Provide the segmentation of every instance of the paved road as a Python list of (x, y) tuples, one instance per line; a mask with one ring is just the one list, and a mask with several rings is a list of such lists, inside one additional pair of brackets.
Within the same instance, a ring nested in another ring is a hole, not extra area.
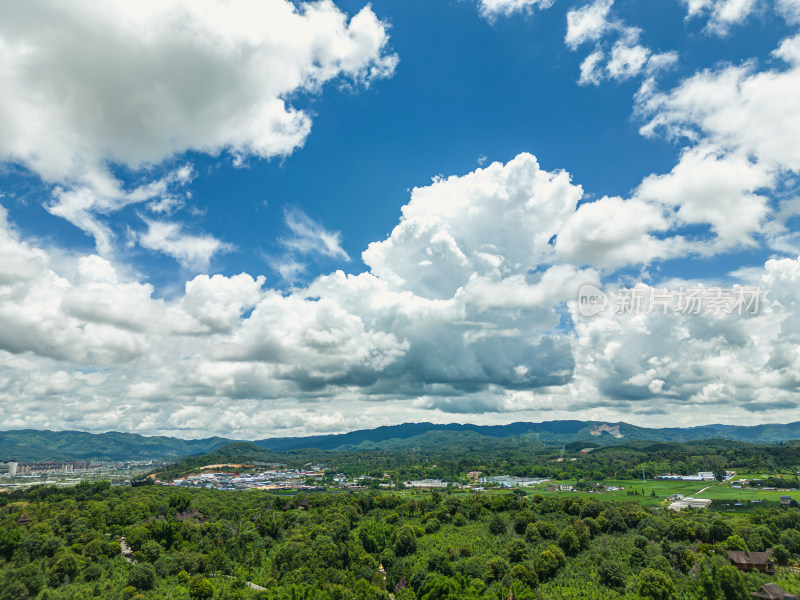
[(721, 482), (717, 482), (707, 486), (704, 488), (695, 493), (695, 497), (708, 489), (717, 485), (720, 485)]

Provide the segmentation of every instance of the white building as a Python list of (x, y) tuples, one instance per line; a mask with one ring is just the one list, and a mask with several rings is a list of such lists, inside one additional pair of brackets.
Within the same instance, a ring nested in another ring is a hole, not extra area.
[(479, 483), (486, 485), (487, 484), (496, 484), (500, 487), (504, 487), (508, 488), (515, 487), (528, 487), (537, 485), (549, 481), (549, 479), (543, 478), (516, 477), (505, 475), (500, 476), (484, 477), (480, 477)]
[(15, 460), (4, 462), (0, 462), (0, 474), (8, 474), (11, 478), (17, 475), (18, 462)]
[(447, 487), (447, 483), (441, 480), (435, 479), (424, 479), (420, 480), (416, 480), (404, 482), (406, 487), (419, 488), (443, 488)]
[(686, 497), (671, 503), (668, 508), (671, 510), (678, 511), (688, 508), (703, 509), (707, 509), (710, 505), (712, 501), (711, 499), (704, 499), (698, 498)]

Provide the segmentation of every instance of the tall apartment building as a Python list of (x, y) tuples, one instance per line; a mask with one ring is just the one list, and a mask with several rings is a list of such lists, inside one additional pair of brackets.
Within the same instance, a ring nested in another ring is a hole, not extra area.
[(8, 461), (0, 462), (0, 475), (8, 474), (12, 477), (17, 474), (18, 466), (18, 462), (14, 459)]

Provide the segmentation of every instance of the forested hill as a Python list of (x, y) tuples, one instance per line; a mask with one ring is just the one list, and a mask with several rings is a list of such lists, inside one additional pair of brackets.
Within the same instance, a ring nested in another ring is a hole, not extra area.
[(623, 423), (611, 423), (570, 420), (571, 421), (523, 422), (500, 425), (410, 423), (340, 434), (287, 438), (271, 438), (255, 441), (257, 445), (274, 450), (283, 450), (303, 448), (314, 448), (326, 450), (349, 449), (396, 448), (415, 444), (418, 436), (431, 432), (473, 432), (483, 436), (496, 438), (525, 437), (547, 444), (558, 444), (582, 441), (603, 445), (635, 440), (684, 442), (688, 441), (720, 438), (761, 443), (783, 442), (800, 438), (800, 422), (785, 424), (770, 424), (751, 426), (709, 425), (687, 428), (645, 428)]
[(159, 458), (167, 458), (208, 453), (232, 441), (218, 437), (195, 440), (187, 440), (162, 436), (144, 436), (136, 434), (113, 432), (97, 434), (75, 431), (43, 431), (27, 429), (0, 432), (0, 461), (14, 459), (23, 462), (46, 461), (93, 460), (141, 460)]
[[(687, 428), (644, 428), (624, 423), (607, 423), (591, 421), (551, 421), (539, 423), (523, 422), (501, 425), (410, 423), (339, 434), (261, 439), (252, 443), (269, 450), (280, 451), (303, 449), (334, 450), (370, 450), (374, 449), (397, 450), (433, 450), (455, 443), (468, 443), (473, 446), (513, 443), (556, 445), (585, 442), (587, 446), (601, 446), (621, 444), (640, 440), (656, 442), (686, 442), (711, 439), (725, 439), (758, 443), (774, 443), (800, 439), (800, 422), (749, 426), (711, 425)], [(0, 460), (15, 458), (20, 461), (65, 460), (110, 460), (164, 458), (206, 454), (235, 440), (217, 437), (193, 440), (112, 432), (97, 434), (73, 431), (59, 431), (16, 430), (0, 432)]]

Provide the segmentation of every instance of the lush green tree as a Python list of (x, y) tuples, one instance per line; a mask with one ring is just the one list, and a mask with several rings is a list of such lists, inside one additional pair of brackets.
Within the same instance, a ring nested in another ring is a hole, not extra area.
[(22, 582), (18, 581), (12, 581), (5, 584), (0, 592), (0, 600), (27, 600), (30, 596), (28, 590)]
[(555, 527), (550, 523), (546, 521), (537, 521), (535, 525), (539, 536), (546, 539), (554, 539), (557, 537), (558, 533)]
[(522, 539), (513, 539), (508, 545), (508, 557), (510, 562), (515, 563), (523, 562), (528, 559), (527, 547), (525, 543)]
[(426, 522), (425, 527), (425, 533), (429, 534), (433, 534), (437, 532), (441, 529), (441, 522), (436, 518), (431, 518)]
[(728, 550), (739, 551), (748, 551), (747, 545), (745, 541), (741, 536), (737, 535), (731, 535), (725, 540), (724, 545)]
[(713, 521), (709, 530), (710, 541), (715, 542), (722, 542), (732, 535), (732, 528), (727, 522), (720, 518), (718, 518)]
[(625, 574), (621, 565), (615, 561), (604, 561), (600, 566), (598, 570), (598, 578), (603, 585), (613, 588), (622, 588), (625, 584)]
[(190, 596), (194, 599), (201, 600), (206, 600), (211, 598), (214, 596), (215, 590), (211, 582), (207, 579), (199, 577), (192, 581), (189, 587)]
[(53, 573), (61, 584), (72, 581), (77, 577), (82, 564), (78, 556), (71, 552), (63, 552), (58, 557), (53, 567)]
[(82, 574), (83, 578), (87, 581), (95, 581), (101, 579), (103, 575), (103, 570), (101, 566), (96, 563), (92, 563), (83, 569)]
[(538, 529), (537, 524), (532, 522), (527, 524), (524, 535), (526, 542), (530, 543), (534, 543), (537, 539), (541, 537)]
[(501, 535), (506, 533), (508, 529), (508, 525), (506, 520), (503, 515), (496, 513), (491, 516), (489, 523), (489, 532), (493, 535)]
[(191, 498), (188, 493), (182, 492), (174, 493), (169, 496), (168, 501), (169, 506), (175, 513), (183, 513), (189, 510), (191, 503)]
[(461, 598), (458, 594), (458, 587), (454, 581), (449, 577), (441, 575), (433, 575), (426, 579), (421, 590), (421, 600), (455, 600)]
[(20, 582), (24, 585), (31, 596), (36, 596), (45, 585), (44, 575), (38, 564), (34, 563), (28, 563), (20, 568), (14, 575), (14, 579)]
[(575, 556), (581, 549), (581, 544), (575, 532), (571, 527), (563, 531), (559, 537), (558, 544), (567, 556)]
[(785, 547), (791, 554), (800, 554), (800, 531), (791, 528), (782, 532), (779, 536), (779, 543)]
[(153, 540), (149, 540), (142, 546), (141, 550), (144, 560), (154, 564), (163, 553), (163, 549), (159, 543)]
[(672, 600), (676, 598), (676, 590), (675, 585), (671, 578), (663, 572), (654, 569), (646, 568), (639, 574), (638, 578), (637, 593), (640, 597), (651, 600)]
[(414, 553), (416, 551), (417, 545), (416, 536), (413, 530), (408, 526), (402, 526), (397, 530), (395, 539), (394, 548), (395, 553), (399, 556), (407, 556)]
[(155, 585), (157, 575), (153, 566), (149, 564), (138, 564), (133, 566), (128, 576), (127, 581), (128, 585), (134, 587), (138, 590), (151, 590)]
[(791, 559), (791, 554), (785, 546), (781, 544), (776, 544), (772, 549), (772, 559), (780, 565), (786, 565)]
[(506, 560), (498, 556), (490, 557), (486, 562), (487, 572), (489, 578), (496, 581), (500, 581), (508, 572), (509, 566)]
[(151, 539), (149, 530), (145, 527), (141, 525), (138, 525), (129, 529), (125, 537), (128, 546), (134, 551), (139, 551), (147, 541)]
[(137, 595), (138, 591), (134, 586), (126, 586), (123, 590), (123, 600), (130, 600)]
[(640, 548), (636, 547), (632, 549), (629, 559), (630, 567), (636, 568), (640, 567), (646, 564), (647, 560), (647, 554)]
[(383, 528), (376, 521), (371, 521), (361, 524), (358, 531), (358, 536), (363, 546), (366, 551), (375, 554), (380, 552), (384, 547), (386, 543), (386, 537)]
[(534, 571), (527, 566), (522, 564), (516, 564), (511, 570), (509, 574), (509, 580), (513, 582), (517, 582), (522, 585), (529, 588), (535, 588), (538, 584), (538, 578), (535, 571)]
[(580, 543), (581, 548), (584, 549), (590, 547), (592, 533), (588, 524), (583, 520), (579, 520), (572, 524), (572, 527)]
[(0, 557), (10, 561), (16, 550), (20, 545), (20, 541), (22, 536), (19, 528), (14, 527), (0, 528)]
[(558, 546), (551, 545), (541, 552), (536, 562), (536, 571), (540, 581), (547, 580), (554, 576), (558, 569), (565, 564), (565, 556), (563, 552)]
[(733, 566), (727, 565), (721, 568), (719, 572), (720, 578), (720, 586), (725, 600), (749, 600), (752, 598), (743, 574)]

